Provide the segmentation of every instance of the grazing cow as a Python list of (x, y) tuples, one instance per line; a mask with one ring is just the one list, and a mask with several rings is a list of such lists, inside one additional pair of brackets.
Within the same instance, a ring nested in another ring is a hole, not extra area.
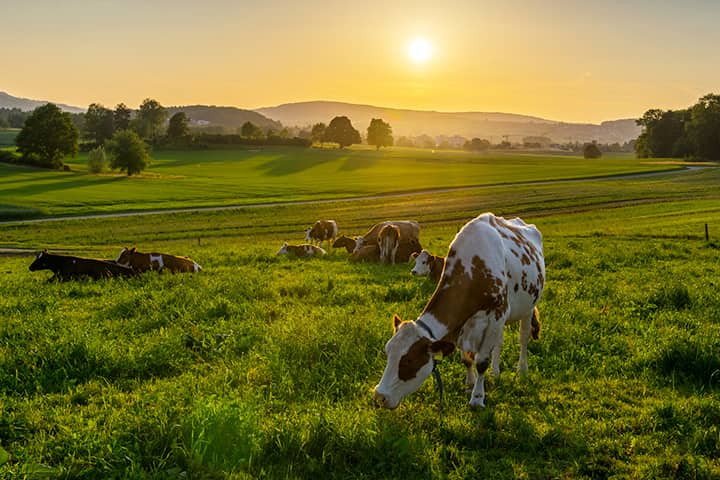
[(50, 280), (58, 279), (65, 280), (84, 277), (95, 279), (122, 276), (132, 276), (136, 273), (130, 268), (111, 261), (92, 259), (70, 256), (50, 254), (45, 250), (39, 253), (34, 261), (29, 267), (29, 271), (50, 270), (55, 274)]
[(390, 263), (394, 265), (397, 251), (401, 240), (401, 235), (399, 227), (389, 224), (382, 227), (378, 235), (378, 243), (380, 250), (380, 259), (381, 263)]
[(420, 225), (414, 221), (401, 220), (399, 221), (387, 221), (381, 222), (375, 225), (366, 233), (362, 236), (356, 238), (355, 252), (364, 245), (378, 244), (378, 237), (381, 229), (387, 225), (393, 225), (399, 228), (401, 237), (408, 242), (413, 239), (419, 241)]
[(478, 375), (470, 367), (466, 380), (473, 383), (470, 406), (485, 406), (484, 376), (492, 358), (492, 374), (499, 375), (499, 359), (505, 324), (519, 321), (520, 358), (518, 368), (521, 375), (527, 375), (527, 345), (532, 329), (532, 320), (545, 283), (545, 270), (541, 232), (533, 225), (527, 225), (521, 219), (506, 220), (487, 212), (468, 222), (456, 236), (449, 248), (443, 273), (433, 295), (416, 321), (402, 321), (396, 314), (393, 318), (393, 336), (385, 345), (387, 364), (382, 377), (374, 392), (374, 400), (380, 407), (395, 409), (404, 397), (416, 391), (434, 369), (434, 353), (449, 354), (456, 345), (464, 354), (464, 358), (475, 365)]
[(338, 233), (338, 227), (336, 221), (332, 220), (317, 220), (313, 226), (313, 227), (306, 229), (306, 234), (305, 241), (308, 241), (312, 243), (317, 242), (320, 247), (322, 247), (322, 242), (326, 240), (328, 241), (328, 245), (335, 241)]
[(419, 254), (412, 256), (415, 260), (415, 264), (411, 272), (413, 275), (422, 276), (429, 276), (433, 283), (437, 283), (440, 279), (445, 262), (445, 257), (433, 255), (426, 250), (422, 250)]
[(155, 270), (161, 272), (168, 270), (173, 273), (190, 272), (197, 272), (203, 269), (196, 262), (189, 258), (159, 253), (144, 253), (138, 252), (134, 246), (132, 249), (124, 248), (121, 251), (116, 261), (119, 264), (130, 266), (134, 270), (141, 273), (151, 270)]
[(343, 235), (343, 236), (338, 237), (332, 245), (333, 248), (345, 248), (348, 253), (353, 253), (355, 249), (356, 244), (356, 240), (352, 238)]
[(314, 245), (309, 244), (293, 245), (289, 245), (285, 241), (280, 249), (277, 253), (277, 255), (283, 255), (292, 254), (298, 257), (304, 257), (302, 258), (311, 257), (322, 256), (326, 255), (326, 251), (323, 249)]

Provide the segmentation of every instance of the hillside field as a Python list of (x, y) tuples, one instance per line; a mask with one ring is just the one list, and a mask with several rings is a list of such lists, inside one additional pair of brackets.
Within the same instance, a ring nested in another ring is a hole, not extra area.
[(363, 196), (395, 192), (411, 192), (438, 188), (582, 178), (674, 169), (678, 166), (636, 160), (628, 157), (613, 157), (598, 161), (569, 156), (488, 154), (401, 148), (379, 151), (362, 147), (344, 150), (284, 147), (160, 152), (153, 153), (152, 165), (141, 176), (129, 178), (121, 174), (91, 175), (87, 173), (86, 154), (69, 161), (72, 172), (45, 171), (0, 163), (0, 220), (35, 217), (230, 205)]
[[(31, 256), (0, 256), (0, 478), (496, 478), (718, 478), (720, 474), (720, 304), (720, 190), (720, 169), (708, 168), (690, 172), (635, 178), (492, 187), (333, 203), (0, 225), (0, 248), (61, 251), (113, 259), (123, 246), (188, 255), (204, 267), (198, 274), (174, 275), (147, 274), (138, 278), (48, 283), (49, 272), (28, 272)], [(528, 380), (521, 380), (513, 371), (518, 358), (517, 327), (507, 327), (499, 378), (487, 380), (487, 408), (471, 411), (464, 388), (464, 369), (456, 353), (439, 363), (445, 385), (445, 409), (441, 416), (432, 378), (393, 412), (374, 408), (371, 393), (385, 366), (383, 346), (391, 334), (391, 316), (415, 319), (435, 289), (429, 281), (409, 275), (411, 265), (351, 264), (345, 252), (331, 251), (325, 259), (301, 260), (274, 255), (284, 240), (299, 244), (305, 228), (318, 218), (335, 218), (344, 234), (360, 234), (378, 220), (407, 218), (420, 221), (423, 246), (442, 255), (460, 226), (485, 210), (535, 223), (543, 234), (548, 283), (540, 304), (542, 328), (539, 341), (530, 343)], [(451, 162), (448, 185), (437, 174), (421, 181), (403, 173), (416, 189), (478, 183), (501, 183), (503, 177), (537, 180), (653, 168), (632, 160), (568, 161), (564, 158), (522, 158), (488, 162), (473, 156)], [(244, 198), (249, 204), (272, 197), (273, 188), (292, 198), (354, 195), (394, 190), (378, 164), (359, 170), (369, 184), (339, 183), (321, 195), (304, 189), (322, 184), (313, 172), (337, 179), (340, 166), (370, 158), (373, 152), (349, 152), (351, 160), (335, 158), (303, 168), (275, 159), (279, 180), (257, 166), (271, 161), (248, 154), (246, 175), (271, 179)], [(74, 188), (44, 192), (24, 177), (48, 172), (12, 172), (15, 185), (44, 200), (43, 214), (85, 213)], [(194, 166), (179, 160), (151, 170), (172, 189), (175, 174), (189, 179)], [(74, 172), (76, 185), (99, 198), (104, 189), (88, 175)], [(243, 186), (239, 172), (224, 184), (214, 202), (230, 201), (230, 190)], [(119, 211), (124, 203), (108, 194), (107, 203), (88, 204), (88, 211)], [(434, 171), (434, 161), (399, 157), (396, 163)], [(117, 180), (119, 185), (152, 184), (158, 177)], [(197, 189), (211, 195), (215, 177), (197, 181)], [(167, 194), (166, 204), (188, 205), (188, 199)], [(1, 202), (19, 204), (0, 187)], [(141, 191), (127, 190), (129, 209)], [(709, 224), (711, 241), (704, 240), (704, 224)], [(160, 191), (147, 193), (161, 204)], [(390, 168), (387, 177), (403, 174)]]

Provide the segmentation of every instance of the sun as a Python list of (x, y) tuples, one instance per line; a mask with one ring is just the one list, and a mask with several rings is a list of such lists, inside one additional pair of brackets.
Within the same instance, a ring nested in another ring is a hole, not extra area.
[(416, 63), (424, 63), (428, 61), (432, 56), (432, 46), (430, 42), (424, 38), (418, 37), (411, 41), (408, 47), (408, 54), (411, 60)]

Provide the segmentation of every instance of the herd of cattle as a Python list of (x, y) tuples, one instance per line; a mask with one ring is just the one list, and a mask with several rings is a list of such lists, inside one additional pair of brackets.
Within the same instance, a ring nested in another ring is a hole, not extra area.
[[(438, 354), (449, 355), (457, 346), (467, 370), (466, 383), (471, 389), (470, 406), (485, 406), (484, 375), (489, 366), (494, 377), (499, 375), (499, 360), (505, 325), (519, 322), (520, 357), (517, 370), (524, 376), (527, 372), (527, 347), (530, 337), (537, 339), (540, 328), (538, 306), (545, 282), (545, 267), (541, 232), (534, 226), (518, 218), (508, 220), (486, 212), (466, 223), (451, 242), (446, 257), (436, 256), (422, 249), (419, 238), (420, 224), (407, 220), (379, 222), (363, 235), (354, 238), (338, 235), (338, 224), (332, 220), (319, 220), (306, 231), (305, 244), (291, 245), (284, 243), (278, 253), (305, 257), (326, 256), (322, 243), (347, 250), (352, 261), (371, 261), (391, 264), (415, 260), (413, 275), (428, 275), (436, 285), (435, 291), (416, 321), (403, 321), (396, 314), (392, 320), (393, 335), (385, 346), (387, 364), (379, 383), (374, 390), (374, 400), (379, 407), (395, 409), (407, 395), (416, 391), (432, 372), (437, 373), (435, 359)], [(190, 258), (157, 253), (141, 253), (125, 247), (115, 261), (48, 254), (47, 250), (40, 253), (30, 267), (31, 271), (47, 269), (54, 272), (54, 277), (62, 280), (81, 277), (133, 276), (149, 270), (177, 272), (198, 272), (202, 268)]]

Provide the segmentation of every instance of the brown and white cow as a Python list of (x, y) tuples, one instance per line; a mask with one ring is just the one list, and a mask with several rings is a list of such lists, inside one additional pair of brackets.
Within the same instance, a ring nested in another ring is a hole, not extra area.
[(396, 221), (387, 221), (381, 222), (375, 225), (366, 233), (362, 236), (356, 238), (356, 242), (355, 251), (356, 251), (365, 245), (378, 244), (378, 240), (379, 234), (382, 228), (387, 225), (392, 225), (398, 227), (404, 242), (409, 242), (413, 240), (419, 241), (420, 226), (418, 222), (405, 220), (398, 220)]
[(401, 235), (399, 227), (389, 224), (382, 227), (378, 235), (378, 243), (380, 250), (380, 259), (381, 263), (389, 263), (394, 265), (397, 251), (401, 240)]
[(309, 244), (293, 245), (289, 245), (285, 241), (276, 255), (284, 255), (291, 254), (297, 257), (306, 258), (313, 257), (322, 256), (326, 255), (326, 251), (323, 249), (314, 245)]
[(338, 226), (335, 220), (318, 220), (312, 227), (307, 229), (306, 232), (305, 241), (313, 243), (318, 242), (318, 246), (322, 247), (322, 242), (328, 240), (328, 246), (334, 242), (338, 232)]
[(445, 257), (433, 255), (426, 250), (422, 250), (419, 254), (412, 256), (415, 260), (415, 264), (411, 272), (413, 275), (420, 276), (429, 276), (429, 277), (433, 283), (437, 283), (441, 276), (445, 263)]
[(357, 250), (352, 252), (349, 259), (352, 262), (380, 262), (380, 247), (376, 244), (364, 246)]
[(441, 352), (446, 356), (456, 345), (476, 367), (477, 376), (469, 369), (467, 381), (473, 381), (470, 406), (485, 406), (484, 375), (492, 359), (492, 372), (499, 375), (499, 360), (505, 324), (519, 321), (520, 358), (518, 368), (521, 375), (527, 375), (527, 345), (532, 329), (532, 319), (545, 284), (545, 270), (541, 232), (533, 225), (529, 225), (519, 219), (507, 220), (487, 212), (467, 223), (456, 236), (449, 248), (443, 273), (432, 297), (416, 321), (402, 321), (396, 314), (393, 319), (393, 335), (385, 346), (387, 364), (382, 377), (374, 392), (374, 399), (379, 406), (392, 409), (397, 407), (404, 397), (416, 391), (433, 370), (435, 354)]
[(144, 272), (152, 270), (160, 272), (167, 270), (173, 273), (192, 272), (197, 272), (203, 270), (198, 263), (187, 257), (183, 257), (160, 253), (144, 253), (138, 252), (134, 246), (132, 249), (124, 248), (121, 251), (116, 261), (118, 264), (128, 266), (137, 272)]

